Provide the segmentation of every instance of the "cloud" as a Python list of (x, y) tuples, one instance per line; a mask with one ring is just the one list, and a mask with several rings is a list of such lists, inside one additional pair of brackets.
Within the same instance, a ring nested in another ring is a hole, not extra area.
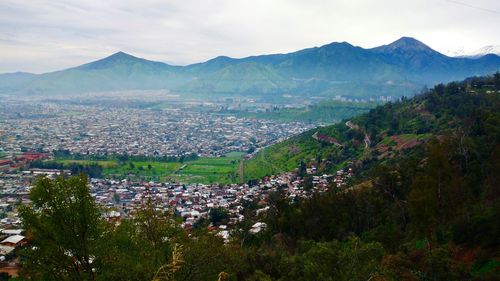
[(440, 50), (456, 49), (463, 47), (470, 49), (500, 43), (500, 35), (496, 29), (500, 24), (500, 15), (494, 11), (500, 11), (500, 2), (495, 0), (477, 0), (466, 5), (470, 0), (455, 1), (437, 0), (382, 0), (378, 1), (366, 0), (351, 1), (345, 0), (325, 1), (315, 0), (254, 0), (250, 1), (234, 0), (142, 0), (138, 1), (122, 0), (1, 0), (0, 5), (0, 72), (24, 71), (45, 72), (73, 66), (103, 57), (119, 50), (143, 57), (175, 64), (185, 64), (203, 61), (219, 55), (242, 57), (255, 54), (287, 52), (337, 41), (346, 41), (359, 46), (370, 47), (391, 42), (402, 36), (413, 36)]

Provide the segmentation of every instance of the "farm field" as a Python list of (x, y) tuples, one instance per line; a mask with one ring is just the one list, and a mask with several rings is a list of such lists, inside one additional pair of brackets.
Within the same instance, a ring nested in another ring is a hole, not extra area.
[(237, 183), (240, 177), (238, 169), (240, 161), (245, 153), (239, 152), (231, 152), (226, 155), (226, 157), (214, 158), (205, 157), (183, 162), (130, 161), (122, 162), (115, 160), (100, 160), (96, 161), (90, 160), (56, 160), (54, 161), (68, 165), (72, 163), (86, 165), (96, 163), (103, 168), (103, 174), (105, 177), (121, 179), (123, 178), (189, 183)]

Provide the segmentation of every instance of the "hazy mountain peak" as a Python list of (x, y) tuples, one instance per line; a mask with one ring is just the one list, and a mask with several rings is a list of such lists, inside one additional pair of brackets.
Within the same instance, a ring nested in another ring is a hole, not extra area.
[(119, 51), (109, 56), (110, 57), (131, 57), (135, 58), (135, 57), (122, 51)]
[(109, 56), (102, 59), (103, 60), (144, 60), (129, 54), (122, 51), (119, 51)]
[(478, 50), (479, 53), (488, 54), (493, 54), (500, 55), (500, 45), (488, 45)]
[(350, 48), (354, 47), (353, 45), (345, 41), (341, 42), (333, 42), (329, 44), (325, 45), (319, 48), (330, 48), (334, 47), (339, 48)]
[(218, 56), (214, 58), (207, 61), (209, 63), (220, 63), (224, 64), (229, 63), (233, 61), (235, 61), (235, 59), (227, 56)]
[(425, 44), (418, 40), (412, 37), (404, 36), (400, 38), (392, 43), (390, 44), (416, 44), (425, 45)]
[(463, 51), (459, 52), (458, 51), (453, 53), (453, 56), (460, 57), (478, 58), (490, 54), (499, 55), (500, 57), (500, 45), (488, 45), (474, 51), (467, 51), (461, 50)]
[(386, 52), (418, 52), (435, 53), (436, 51), (420, 41), (414, 38), (410, 37), (401, 37), (401, 38), (389, 44), (374, 48), (372, 49), (377, 51)]
[(145, 64), (158, 64), (167, 65), (159, 62), (155, 62), (140, 58), (134, 56), (124, 52), (120, 51), (111, 55), (99, 60), (85, 64), (77, 68), (82, 70), (86, 70), (103, 69), (126, 64), (132, 64), (136, 63)]
[[(77, 67), (60, 71), (38, 75), (0, 75), (0, 93), (2, 89), (10, 91), (28, 91), (33, 89), (39, 92), (86, 91), (104, 91), (120, 89), (165, 89), (183, 92), (237, 94), (245, 93), (265, 94), (286, 92), (299, 95), (320, 94), (329, 95), (333, 93), (360, 96), (409, 94), (417, 88), (425, 85), (459, 79), (467, 76), (493, 73), (500, 65), (500, 58), (494, 55), (486, 56), (481, 59), (457, 59), (446, 57), (414, 38), (403, 37), (391, 43), (372, 49), (366, 49), (352, 45), (346, 42), (335, 42), (319, 47), (309, 48), (286, 54), (261, 55), (242, 58), (234, 58), (220, 56), (202, 63), (185, 66), (174, 66), (137, 57), (120, 51), (99, 60)], [(352, 90), (354, 84), (363, 81), (356, 93)], [(381, 85), (387, 85), (387, 81), (396, 86), (373, 88)]]

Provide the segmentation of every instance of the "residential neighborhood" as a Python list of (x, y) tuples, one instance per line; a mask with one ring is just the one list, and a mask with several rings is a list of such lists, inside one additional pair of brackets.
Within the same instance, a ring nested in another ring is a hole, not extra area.
[[(287, 122), (239, 117), (224, 111), (185, 108), (158, 110), (124, 107), (114, 107), (102, 108), (96, 105), (64, 105), (48, 102), (43, 104), (24, 102), (0, 104), (0, 193), (0, 270), (16, 277), (18, 263), (16, 251), (30, 241), (22, 227), (18, 207), (30, 203), (29, 194), (36, 178), (40, 176), (54, 177), (71, 175), (71, 170), (59, 169), (33, 168), (30, 163), (54, 159), (57, 152), (69, 157), (104, 157), (109, 156), (180, 157), (190, 155), (202, 157), (224, 157), (228, 153), (236, 151), (246, 152), (246, 160), (263, 148), (314, 127), (313, 123)], [(267, 228), (266, 223), (257, 219), (269, 211), (269, 195), (279, 190), (291, 203), (301, 198), (309, 197), (315, 192), (324, 193), (330, 188), (340, 188), (352, 175), (352, 170), (341, 170), (334, 174), (319, 174), (313, 164), (301, 175), (296, 171), (279, 174), (242, 184), (205, 184), (193, 182), (148, 180), (136, 178), (89, 178), (89, 188), (93, 197), (102, 210), (102, 216), (111, 224), (120, 224), (122, 219), (131, 217), (148, 203), (153, 203), (156, 209), (171, 213), (181, 220), (181, 227), (187, 231), (199, 227), (201, 222), (210, 222), (208, 230), (226, 241), (230, 241), (232, 233), (244, 218), (244, 202), (254, 202), (258, 208), (253, 211), (256, 220), (247, 231), (250, 235), (257, 235)], [(211, 223), (209, 213), (213, 210), (226, 210), (228, 218), (222, 222)]]
[[(94, 156), (121, 155), (156, 157), (166, 156), (175, 157), (195, 154), (201, 157), (219, 157), (233, 151), (253, 151), (313, 128), (316, 125), (303, 122), (287, 122), (237, 117), (233, 114), (223, 114), (213, 111), (202, 111), (197, 108), (182, 108), (159, 110), (141, 109), (124, 107), (108, 108), (97, 106), (62, 105), (55, 103), (34, 104), (24, 103), (20, 105), (14, 102), (0, 104), (0, 153), (17, 154), (28, 151), (32, 152), (49, 153), (61, 151), (74, 155)], [(0, 166), (6, 163), (0, 162)]]
[[(246, 217), (242, 214), (244, 203), (251, 201), (257, 203), (258, 208), (255, 212), (256, 217), (267, 212), (269, 196), (272, 192), (280, 191), (292, 202), (297, 199), (309, 197), (315, 192), (324, 193), (330, 188), (341, 188), (353, 174), (352, 169), (340, 170), (334, 175), (315, 175), (317, 169), (313, 166), (308, 168), (306, 174), (313, 177), (311, 190), (305, 188), (304, 178), (299, 176), (297, 171), (284, 173), (262, 179), (251, 185), (247, 184), (234, 184), (226, 185), (210, 184), (184, 184), (163, 182), (98, 179), (93, 178), (89, 180), (89, 188), (97, 204), (102, 207), (102, 215), (109, 223), (119, 224), (121, 219), (133, 216), (136, 210), (143, 208), (146, 203), (153, 202), (156, 209), (172, 213), (182, 219), (181, 227), (188, 231), (195, 227), (200, 220), (209, 220), (210, 210), (221, 208), (228, 211), (229, 219), (226, 224), (210, 225), (208, 229), (228, 242), (231, 238), (231, 231), (235, 229), (236, 225)], [(29, 192), (36, 177), (41, 176), (56, 177), (64, 174), (69, 177), (70, 171), (65, 171), (34, 169), (28, 169), (10, 173), (0, 173), (0, 232), (0, 272), (15, 272), (17, 264), (15, 250), (23, 246), (28, 241), (25, 237), (18, 211), (19, 206), (30, 203)], [(256, 235), (266, 228), (265, 222), (257, 222), (247, 231), (252, 235)]]

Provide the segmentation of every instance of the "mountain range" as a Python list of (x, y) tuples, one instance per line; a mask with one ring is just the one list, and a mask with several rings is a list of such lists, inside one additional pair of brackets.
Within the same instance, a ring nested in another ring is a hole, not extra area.
[(479, 58), (489, 54), (499, 55), (500, 57), (500, 45), (489, 45), (472, 51), (468, 51), (463, 48), (460, 48), (455, 50), (451, 50), (446, 54), (452, 57), (471, 58)]
[(14, 94), (64, 94), (124, 90), (139, 90), (164, 89), (177, 93), (188, 93), (204, 95), (255, 95), (264, 96), (286, 94), (298, 96), (317, 96), (330, 97), (338, 95), (350, 97), (377, 97), (381, 95), (401, 96), (414, 94), (423, 87), (476, 75), (489, 74), (500, 70), (500, 57), (492, 54), (473, 59), (448, 57), (434, 50), (414, 38), (403, 37), (393, 43), (369, 49), (354, 46), (346, 42), (336, 42), (319, 47), (310, 48), (291, 53), (253, 56), (239, 59), (222, 56), (200, 63), (183, 66), (175, 66), (160, 62), (151, 61), (120, 52), (96, 61), (69, 69), (42, 74), (16, 73), (0, 74), (0, 92)]

